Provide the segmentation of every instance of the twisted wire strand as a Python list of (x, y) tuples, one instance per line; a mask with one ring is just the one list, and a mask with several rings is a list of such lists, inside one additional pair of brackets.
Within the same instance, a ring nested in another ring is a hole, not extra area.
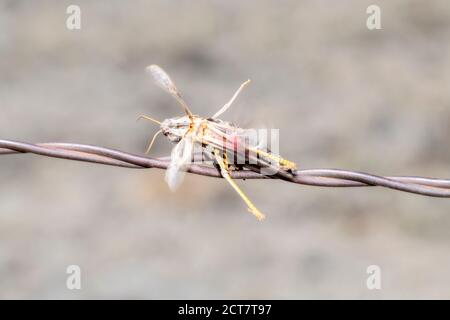
[[(450, 198), (450, 179), (441, 179), (411, 176), (390, 176), (386, 177), (360, 172), (336, 169), (305, 169), (295, 171), (292, 176), (281, 175), (265, 176), (257, 172), (249, 170), (235, 171), (230, 172), (232, 179), (279, 179), (290, 182), (309, 186), (332, 187), (350, 187), (379, 186), (406, 192), (427, 196), (436, 197)], [(42, 156), (100, 164), (135, 169), (150, 168), (167, 169), (170, 161), (170, 157), (156, 158), (151, 158), (137, 155), (113, 149), (90, 145), (70, 143), (39, 143), (33, 144), (9, 140), (0, 140), (0, 155), (6, 155), (24, 153), (30, 153)], [(187, 172), (205, 176), (221, 178), (219, 170), (212, 166), (192, 164), (187, 167)]]

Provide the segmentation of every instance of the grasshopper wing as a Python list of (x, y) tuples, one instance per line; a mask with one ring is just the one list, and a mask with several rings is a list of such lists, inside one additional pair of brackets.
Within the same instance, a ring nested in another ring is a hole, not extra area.
[(178, 188), (182, 181), (183, 180), (186, 167), (192, 161), (193, 143), (192, 136), (188, 135), (181, 140), (177, 144), (172, 150), (171, 155), (171, 161), (167, 170), (166, 171), (165, 179), (171, 190), (174, 191)]
[(160, 67), (156, 65), (149, 65), (146, 69), (152, 76), (157, 84), (159, 86), (175, 98), (182, 107), (188, 116), (192, 117), (192, 114), (188, 106), (182, 97), (179, 91), (172, 80), (166, 72)]

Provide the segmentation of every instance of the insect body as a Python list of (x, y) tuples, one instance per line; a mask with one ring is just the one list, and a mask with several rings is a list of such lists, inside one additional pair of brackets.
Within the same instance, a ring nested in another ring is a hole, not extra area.
[(213, 161), (218, 167), (222, 175), (242, 198), (247, 205), (250, 212), (260, 220), (264, 219), (264, 215), (258, 210), (230, 176), (229, 171), (242, 168), (257, 171), (263, 168), (271, 168), (276, 174), (292, 175), (296, 167), (295, 163), (289, 161), (260, 146), (257, 138), (247, 135), (248, 131), (221, 120), (217, 118), (229, 108), (243, 88), (251, 81), (249, 80), (243, 83), (228, 102), (210, 118), (203, 118), (193, 114), (179, 92), (174, 83), (163, 69), (153, 64), (146, 69), (151, 73), (157, 84), (174, 97), (182, 107), (186, 115), (179, 117), (167, 119), (161, 122), (144, 115), (139, 117), (158, 123), (161, 128), (153, 137), (147, 150), (149, 152), (157, 135), (162, 132), (171, 142), (176, 143), (171, 153), (171, 161), (166, 173), (166, 182), (173, 191), (182, 180), (183, 174), (187, 166), (194, 161), (196, 150), (200, 150), (201, 156)]

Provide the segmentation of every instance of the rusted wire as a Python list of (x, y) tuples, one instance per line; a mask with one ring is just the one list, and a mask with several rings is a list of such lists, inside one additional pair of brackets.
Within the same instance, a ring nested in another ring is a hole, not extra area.
[[(265, 176), (251, 170), (232, 171), (231, 176), (235, 179), (281, 179), (289, 182), (311, 186), (332, 187), (348, 187), (379, 186), (426, 196), (450, 198), (450, 180), (409, 176), (390, 176), (386, 177), (359, 172), (335, 169), (306, 169), (298, 170), (291, 176), (281, 175)], [(31, 153), (43, 156), (70, 160), (81, 161), (134, 169), (150, 168), (167, 169), (170, 158), (151, 158), (107, 148), (89, 145), (66, 143), (42, 143), (32, 144), (8, 140), (0, 140), (0, 155), (24, 153)], [(214, 166), (192, 164), (187, 167), (187, 172), (200, 175), (220, 178), (221, 174)]]

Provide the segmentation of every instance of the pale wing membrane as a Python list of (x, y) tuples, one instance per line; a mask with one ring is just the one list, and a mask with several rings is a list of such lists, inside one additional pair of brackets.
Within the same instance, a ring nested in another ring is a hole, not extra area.
[(193, 147), (193, 141), (190, 135), (188, 135), (178, 142), (176, 146), (172, 149), (171, 156), (171, 161), (166, 172), (165, 179), (171, 190), (174, 191), (178, 188), (182, 181), (184, 177), (185, 170), (187, 165), (191, 163)]
[(190, 116), (192, 116), (192, 114), (188, 107), (186, 103), (183, 99), (179, 91), (167, 73), (160, 67), (156, 65), (149, 65), (146, 69), (153, 77), (156, 83), (167, 92), (173, 96), (180, 104), (183, 108), (186, 113)]

